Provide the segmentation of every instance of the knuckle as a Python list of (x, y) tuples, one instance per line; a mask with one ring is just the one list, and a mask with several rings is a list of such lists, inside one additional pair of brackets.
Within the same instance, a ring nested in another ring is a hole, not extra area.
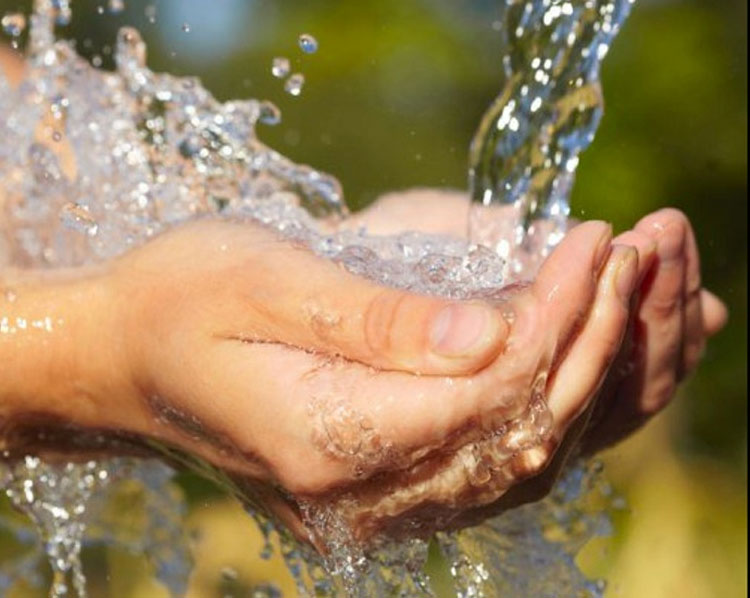
[(363, 323), (363, 335), (366, 346), (370, 353), (374, 355), (387, 354), (391, 352), (393, 331), (397, 314), (406, 298), (407, 294), (399, 291), (387, 290), (378, 293), (370, 300), (365, 312)]
[(652, 297), (648, 303), (647, 308), (647, 313), (653, 318), (659, 320), (671, 320), (682, 308), (683, 302), (681, 294), (676, 293), (667, 293), (657, 297)]

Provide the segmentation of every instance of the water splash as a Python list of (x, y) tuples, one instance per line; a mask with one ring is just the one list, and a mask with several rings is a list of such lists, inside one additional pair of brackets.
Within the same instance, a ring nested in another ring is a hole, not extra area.
[(8, 35), (15, 37), (20, 36), (26, 27), (26, 17), (21, 13), (11, 13), (2, 17), (0, 21), (4, 32)]
[(272, 62), (271, 72), (274, 77), (279, 78), (283, 78), (287, 76), (290, 72), (290, 62), (288, 58), (282, 57), (275, 57)]
[[(133, 553), (145, 554), (150, 563), (155, 577), (167, 587), (175, 598), (184, 595), (191, 566), (191, 560), (183, 534), (185, 506), (181, 495), (172, 481), (173, 471), (161, 462), (125, 459), (79, 463), (47, 463), (36, 457), (27, 457), (0, 465), (0, 479), (6, 495), (13, 506), (26, 515), (44, 543), (44, 550), (40, 551), (36, 541), (36, 535), (26, 522), (0, 519), (0, 528), (10, 531), (20, 546), (21, 556), (2, 564), (0, 568), (0, 593), (8, 590), (22, 580), (34, 587), (41, 586), (42, 559), (46, 558), (52, 570), (51, 598), (68, 598), (73, 591), (80, 598), (85, 598), (87, 594), (80, 554), (84, 546), (98, 544), (121, 547)], [(133, 508), (138, 502), (142, 505), (140, 511)]]
[[(470, 149), (470, 191), (473, 204), (469, 229), (471, 240), (494, 248), (502, 256), (509, 259), (509, 274), (514, 275), (528, 271), (556, 245), (565, 233), (570, 209), (569, 200), (580, 155), (592, 142), (603, 113), (603, 99), (599, 76), (601, 63), (636, 0), (501, 0), (502, 14), (500, 32), (504, 38), (504, 85), (501, 93), (484, 115)], [(498, 208), (504, 208), (507, 214), (501, 219), (497, 217)]]
[[(70, 6), (65, 0), (36, 0), (29, 41), (29, 74), (16, 91), (0, 78), (0, 131), (5, 142), (0, 148), (0, 175), (7, 186), (7, 216), (0, 224), (4, 242), (0, 262), (49, 267), (78, 265), (111, 258), (173, 226), (207, 213), (256, 220), (356, 273), (392, 286), (456, 298), (490, 295), (505, 282), (531, 272), (534, 264), (558, 239), (567, 218), (567, 200), (578, 154), (590, 141), (601, 113), (598, 65), (626, 14), (628, 2), (591, 0), (506, 2), (506, 89), (486, 115), (472, 148), (472, 196), (482, 204), (472, 211), (472, 243), (412, 233), (378, 239), (357, 231), (325, 234), (315, 218), (341, 218), (347, 214), (340, 187), (333, 177), (289, 161), (257, 140), (255, 124), (279, 122), (279, 109), (264, 100), (219, 103), (194, 79), (154, 73), (146, 67), (146, 49), (137, 31), (126, 27), (118, 33), (115, 73), (97, 71), (78, 56), (69, 42), (54, 39), (54, 26), (70, 20)], [(3, 480), (9, 498), (35, 521), (43, 538), (61, 538), (48, 552), (58, 573), (57, 587), (85, 592), (79, 555), (82, 541), (134, 544), (151, 556), (157, 576), (179, 597), (184, 591), (190, 561), (181, 534), (182, 503), (170, 483), (171, 470), (148, 462), (121, 460), (52, 466), (32, 457), (9, 464)], [(586, 579), (576, 568), (572, 557), (592, 534), (600, 532), (605, 505), (589, 512), (581, 506), (599, 486), (596, 473), (581, 466), (573, 469), (550, 498), (504, 515), (475, 529), (438, 537), (438, 544), (460, 597), (601, 595), (601, 586)], [(430, 545), (421, 539), (395, 543), (385, 538), (367, 548), (354, 543), (336, 504), (302, 504), (308, 524), (328, 537), (329, 556), (324, 560), (249, 506), (265, 535), (279, 535), (281, 552), (302, 596), (433, 596), (434, 590), (424, 568)], [(116, 531), (116, 500), (110, 492), (122, 477), (137, 478), (154, 509), (140, 539)], [(506, 427), (528, 447), (544, 441), (548, 411), (542, 397)], [(253, 502), (210, 466), (192, 458), (182, 462), (206, 475), (215, 476), (228, 491)], [(512, 230), (496, 230), (493, 206), (506, 203), (517, 215)], [(36, 562), (31, 556), (14, 562), (14, 574), (33, 580)], [(467, 475), (482, 476), (472, 455), (466, 454)], [(259, 595), (274, 595), (275, 587), (256, 588)], [(39, 125), (55, 145), (38, 139)], [(553, 576), (539, 575), (542, 561)], [(66, 161), (62, 145), (76, 158)]]
[(305, 82), (305, 78), (303, 74), (299, 73), (294, 73), (289, 77), (285, 83), (284, 88), (287, 93), (293, 96), (299, 96), (301, 93)]

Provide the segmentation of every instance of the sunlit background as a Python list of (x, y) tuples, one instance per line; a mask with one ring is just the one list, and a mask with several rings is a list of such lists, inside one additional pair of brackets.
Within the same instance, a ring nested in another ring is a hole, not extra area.
[[(645, 430), (606, 456), (609, 477), (629, 501), (630, 513), (616, 522), (615, 538), (585, 550), (582, 565), (609, 580), (608, 596), (624, 598), (733, 598), (747, 595), (747, 452), (747, 310), (747, 14), (745, 0), (638, 0), (632, 15), (605, 62), (603, 81), (607, 106), (605, 118), (593, 147), (583, 156), (572, 203), (575, 216), (610, 220), (621, 230), (651, 210), (670, 205), (684, 210), (693, 222), (702, 252), (704, 282), (730, 305), (730, 325), (709, 345), (700, 371), (681, 387), (678, 401)], [(157, 70), (198, 75), (219, 98), (252, 97), (272, 99), (283, 111), (282, 124), (260, 129), (260, 138), (288, 156), (334, 174), (342, 181), (350, 207), (360, 208), (385, 191), (416, 186), (466, 187), (467, 146), (483, 111), (499, 90), (501, 72), (496, 0), (126, 0), (126, 11), (113, 15), (106, 10), (106, 1), (74, 1), (74, 22), (60, 34), (76, 39), (80, 52), (108, 67), (116, 29), (126, 23), (138, 26), (149, 45), (149, 65)], [(216, 493), (208, 484), (185, 475), (183, 486), (191, 501), (190, 526), (202, 530), (190, 597), (247, 596), (243, 589), (260, 580), (275, 578), (290, 588), (280, 569), (258, 559), (258, 533), (236, 505)], [(95, 583), (91, 597), (154, 598), (164, 595), (138, 556), (113, 553), (86, 563)], [(288, 95), (269, 69), (275, 56), (289, 57), (293, 72), (302, 72), (307, 80), (299, 98)], [(307, 56), (298, 49), (297, 36), (306, 31), (319, 40), (319, 52)], [(0, 0), (0, 12), (29, 9), (29, 2)], [(237, 579), (222, 579), (219, 572), (228, 565), (237, 570)]]

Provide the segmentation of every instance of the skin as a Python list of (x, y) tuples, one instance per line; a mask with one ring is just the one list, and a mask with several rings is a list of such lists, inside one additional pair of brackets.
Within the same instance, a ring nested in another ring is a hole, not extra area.
[[(385, 288), (355, 276), (256, 225), (207, 220), (183, 225), (106, 264), (47, 272), (9, 268), (0, 272), (0, 364), (0, 438), (11, 455), (34, 449), (39, 430), (75, 430), (78, 451), (90, 435), (97, 450), (122, 452), (154, 439), (200, 457), (229, 472), (300, 536), (322, 545), (302, 527), (296, 498), (314, 504), (338, 503), (357, 537), (363, 540), (384, 529), (399, 536), (406, 528), (427, 534), (435, 527), (461, 527), (521, 502), (539, 498), (572, 452), (597, 450), (620, 439), (668, 404), (678, 381), (697, 365), (706, 338), (722, 327), (727, 312), (717, 298), (701, 289), (697, 247), (688, 220), (677, 210), (661, 210), (613, 240), (610, 226), (602, 222), (585, 222), (572, 229), (529, 284), (505, 289), (489, 302), (456, 302)], [(465, 221), (466, 202), (458, 195), (432, 190), (386, 196), (348, 223), (382, 234), (398, 232), (394, 226), (460, 236), (456, 223)], [(492, 433), (500, 424), (521, 416), (534, 393), (544, 395), (553, 419), (542, 445), (514, 450), (511, 459), (498, 458)], [(474, 447), (483, 456), (481, 472), (466, 466), (458, 457)], [(100, 443), (101, 433), (118, 443)]]

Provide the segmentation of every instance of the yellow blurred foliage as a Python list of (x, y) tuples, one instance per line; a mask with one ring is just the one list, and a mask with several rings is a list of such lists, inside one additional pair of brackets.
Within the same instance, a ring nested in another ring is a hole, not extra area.
[[(746, 482), (717, 461), (703, 459), (694, 461), (678, 457), (669, 439), (678, 413), (673, 411), (660, 418), (604, 458), (608, 477), (627, 498), (630, 512), (618, 526), (605, 566), (595, 571), (608, 580), (608, 596), (615, 598), (738, 598), (747, 596), (747, 541)], [(590, 545), (579, 558), (585, 568), (597, 559)]]

